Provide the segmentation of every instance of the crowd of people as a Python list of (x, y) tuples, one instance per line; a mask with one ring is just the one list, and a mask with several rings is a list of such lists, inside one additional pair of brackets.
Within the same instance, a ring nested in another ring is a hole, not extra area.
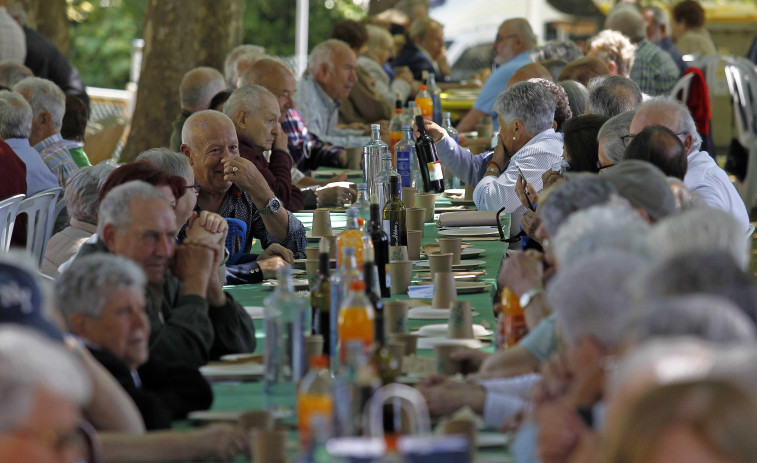
[[(412, 101), (426, 72), (450, 87), (443, 26), (429, 17), (423, 2), (408, 1), (410, 13), (337, 23), (330, 39), (314, 46), (302, 77), (257, 45), (242, 45), (229, 52), (223, 71), (204, 66), (187, 71), (179, 86), (180, 105), (171, 136), (126, 165), (90, 164), (82, 148), (87, 106), (67, 87), (41, 76), (23, 62), (34, 46), (29, 29), (16, 23), (0, 3), (0, 160), (3, 164), (0, 199), (62, 187), (68, 224), (51, 237), (41, 268), (16, 251), (0, 255), (0, 461), (74, 461), (97, 440), (104, 461), (171, 461), (232, 458), (248, 445), (238, 429), (220, 425), (183, 432), (170, 431), (171, 422), (212, 404), (212, 390), (197, 368), (228, 353), (255, 352), (255, 325), (223, 285), (258, 283), (305, 255), (305, 227), (291, 212), (344, 205), (357, 197), (342, 175), (320, 182), (311, 176), (318, 167), (346, 167), (349, 149), (366, 143), (369, 123), (387, 125), (396, 99)], [(684, 0), (672, 7), (672, 27), (665, 10), (620, 2), (606, 15), (605, 28), (584, 43), (552, 42), (541, 45), (526, 18), (507, 18), (496, 31), (494, 66), (471, 110), (458, 121), (459, 132), (470, 132), (486, 117), (493, 118), (497, 144), (476, 156), (433, 121), (424, 121), (444, 167), (472, 188), (477, 209), (511, 213), (511, 251), (501, 262), (493, 305), (476, 310), (499, 312), (501, 289), (513, 291), (524, 311), (528, 333), (516, 346), (493, 354), (462, 348), (451, 355), (477, 370), (464, 379), (433, 377), (418, 385), (433, 415), (444, 416), (470, 406), (491, 428), (514, 432), (509, 449), (517, 462), (630, 462), (751, 461), (757, 453), (751, 431), (757, 427), (757, 347), (757, 288), (749, 271), (751, 234), (749, 215), (733, 183), (706, 149), (708, 121), (668, 94), (684, 73), (694, 72), (680, 55), (706, 56), (717, 51), (704, 26), (704, 11), (696, 0)], [(228, 218), (245, 222), (248, 234), (227, 249)], [(261, 241), (263, 253), (251, 253), (253, 240)]]

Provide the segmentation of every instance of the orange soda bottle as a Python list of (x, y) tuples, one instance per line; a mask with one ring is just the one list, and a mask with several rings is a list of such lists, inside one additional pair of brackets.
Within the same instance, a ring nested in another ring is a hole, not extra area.
[[(355, 248), (356, 263), (359, 269), (362, 269), (363, 263), (363, 251), (365, 244), (365, 234), (358, 222), (358, 207), (351, 207), (346, 210), (347, 216), (346, 228), (338, 235), (336, 240), (337, 250), (337, 264), (340, 269), (343, 264), (342, 248), (350, 246)], [(373, 247), (371, 242), (369, 247)]]
[(396, 100), (395, 107), (395, 116), (390, 120), (389, 130), (390, 142), (389, 146), (392, 157), (392, 166), (396, 171), (396, 154), (394, 148), (396, 144), (402, 139), (402, 127), (403, 117), (402, 100)]
[(421, 111), (423, 118), (428, 120), (432, 120), (433, 116), (433, 101), (430, 94), (427, 89), (427, 85), (421, 85), (419, 93), (416, 96), (415, 101), (416, 107), (418, 107)]
[(297, 418), (301, 449), (307, 453), (312, 447), (314, 438), (318, 437), (316, 433), (320, 434), (321, 439), (330, 437), (330, 432), (333, 416), (332, 379), (328, 367), (328, 358), (323, 355), (314, 355), (310, 361), (310, 369), (301, 382), (297, 399)]
[(497, 349), (506, 349), (515, 345), (526, 335), (528, 331), (523, 310), (520, 305), (519, 298), (513, 291), (508, 288), (504, 288), (501, 292), (501, 299), (500, 297), (501, 309), (497, 321)]
[(348, 295), (339, 312), (338, 319), (338, 338), (340, 345), (340, 362), (344, 365), (347, 361), (348, 352), (352, 355), (366, 355), (374, 342), (375, 331), (374, 312), (371, 302), (365, 294), (365, 285), (363, 281), (357, 280), (350, 283)]

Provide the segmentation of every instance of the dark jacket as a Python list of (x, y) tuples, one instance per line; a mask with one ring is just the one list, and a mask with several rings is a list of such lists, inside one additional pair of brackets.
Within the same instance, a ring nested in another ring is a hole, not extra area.
[(408, 41), (404, 46), (398, 55), (394, 58), (393, 63), (394, 68), (406, 66), (412, 71), (414, 80), (423, 82), (422, 77), (423, 71), (427, 71), (431, 74), (435, 75), (436, 82), (443, 82), (444, 76), (438, 73), (434, 65), (426, 56), (412, 41)]
[(89, 108), (89, 99), (84, 85), (77, 70), (60, 50), (49, 40), (36, 31), (24, 26), (27, 50), (26, 58), (24, 64), (33, 72), (34, 76), (44, 78), (52, 81), (60, 87), (64, 93), (79, 97)]

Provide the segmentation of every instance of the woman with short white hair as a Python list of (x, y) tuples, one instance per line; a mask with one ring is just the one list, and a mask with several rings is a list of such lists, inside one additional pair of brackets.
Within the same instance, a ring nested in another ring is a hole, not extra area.
[(413, 80), (412, 74), (407, 68), (397, 71), (394, 80), (390, 81), (390, 77), (383, 68), (385, 64), (393, 54), (394, 41), (389, 31), (384, 28), (370, 24), (366, 26), (368, 34), (367, 49), (357, 60), (357, 65), (374, 78), (375, 90), (382, 95), (389, 104), (393, 107), (397, 99), (404, 101), (408, 99), (410, 95), (418, 92), (418, 83)]

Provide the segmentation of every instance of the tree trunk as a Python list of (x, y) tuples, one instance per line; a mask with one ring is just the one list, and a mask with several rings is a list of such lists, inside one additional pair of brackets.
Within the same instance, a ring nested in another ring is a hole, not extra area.
[(186, 72), (198, 66), (210, 66), (222, 70), (225, 56), (233, 47), (241, 43), (244, 0), (148, 0), (144, 31), (145, 45), (135, 110), (127, 143), (121, 155), (120, 162), (129, 162), (146, 149), (168, 145), (172, 129), (172, 122), (181, 111), (178, 90), (181, 79)]
[[(47, 0), (43, 1), (35, 0), (16, 0), (16, 4), (25, 10), (27, 17), (27, 26), (34, 29), (54, 43), (65, 55), (68, 55), (70, 45), (70, 41), (68, 31), (67, 6), (66, 0)], [(9, 6), (12, 6), (12, 2), (9, 2)]]

